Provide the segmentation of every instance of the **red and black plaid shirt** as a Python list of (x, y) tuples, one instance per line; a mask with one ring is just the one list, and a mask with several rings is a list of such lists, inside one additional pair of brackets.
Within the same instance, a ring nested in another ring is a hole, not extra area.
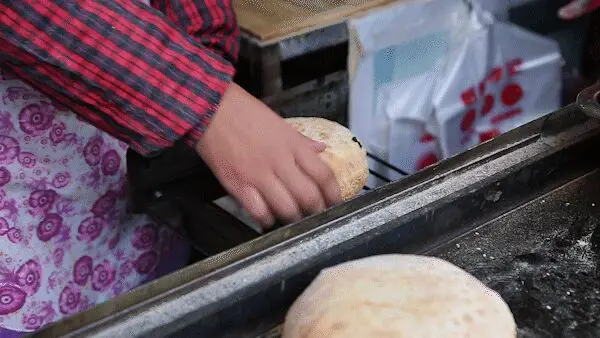
[(132, 146), (138, 152), (146, 154), (166, 148), (181, 138), (193, 145), (206, 128), (234, 74), (233, 63), (237, 57), (239, 32), (230, 0), (152, 0), (152, 8), (133, 0), (2, 0), (0, 4), (0, 67), (6, 67), (38, 89), (82, 116), (92, 124)]

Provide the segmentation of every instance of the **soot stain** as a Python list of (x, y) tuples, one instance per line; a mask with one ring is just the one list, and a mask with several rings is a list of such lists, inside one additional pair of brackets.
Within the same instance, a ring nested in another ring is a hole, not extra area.
[(600, 337), (600, 223), (593, 222), (589, 217), (581, 217), (569, 224), (565, 224), (566, 230), (554, 233), (540, 244), (528, 252), (524, 252), (501, 259), (479, 271), (482, 281), (500, 294), (509, 306), (517, 323), (519, 337)]

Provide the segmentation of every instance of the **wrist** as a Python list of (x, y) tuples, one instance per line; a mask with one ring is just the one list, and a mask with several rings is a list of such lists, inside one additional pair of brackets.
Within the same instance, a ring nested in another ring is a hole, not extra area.
[(231, 82), (229, 86), (225, 90), (220, 101), (210, 117), (206, 122), (200, 126), (197, 126), (190, 131), (189, 135), (193, 143), (191, 144), (198, 153), (201, 153), (206, 146), (207, 141), (212, 138), (212, 134), (219, 133), (220, 125), (223, 124), (228, 124), (227, 120), (229, 120), (231, 112), (237, 110), (238, 102), (243, 98), (242, 94), (246, 92), (243, 89), (233, 82)]
[(186, 135), (185, 138), (185, 142), (194, 149), (199, 152), (203, 145), (202, 141), (217, 117), (222, 118), (225, 111), (230, 111), (232, 103), (236, 101), (236, 97), (240, 95), (237, 92), (241, 89), (235, 82), (230, 82), (228, 86), (225, 89), (220, 100), (211, 113), (207, 115), (205, 119), (200, 123), (192, 127)]

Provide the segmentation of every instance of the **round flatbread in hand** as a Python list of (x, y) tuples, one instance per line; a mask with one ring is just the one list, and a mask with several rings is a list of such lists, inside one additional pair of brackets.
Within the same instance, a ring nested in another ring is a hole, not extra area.
[(371, 257), (342, 264), (322, 271), (319, 275), (290, 308), (284, 325), (283, 338), (354, 338), (377, 337), (428, 338), (465, 337), (516, 338), (516, 324), (509, 308), (499, 295), (465, 271), (443, 260), (430, 257), (407, 255), (384, 255)]
[(366, 150), (358, 139), (354, 136), (350, 130), (335, 122), (320, 118), (289, 118), (285, 120), (305, 136), (317, 141), (324, 143), (328, 146), (320, 155), (323, 160), (327, 163), (332, 170), (340, 187), (342, 198), (346, 200), (353, 198), (361, 191), (367, 182), (368, 176), (368, 168)]

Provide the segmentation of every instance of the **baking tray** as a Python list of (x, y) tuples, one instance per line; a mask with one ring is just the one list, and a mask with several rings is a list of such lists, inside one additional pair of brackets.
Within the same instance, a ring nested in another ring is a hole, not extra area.
[[(507, 272), (493, 269), (507, 266), (516, 260), (539, 258), (534, 251), (558, 238), (585, 248), (588, 228), (592, 228), (599, 216), (595, 202), (600, 205), (599, 156), (594, 156), (600, 147), (600, 122), (586, 115), (578, 105), (574, 104), (410, 177), (373, 190), (353, 200), (225, 251), (137, 289), (123, 296), (63, 321), (40, 333), (41, 337), (65, 336), (70, 337), (104, 336), (111, 337), (255, 337), (267, 334), (275, 335), (289, 306), (322, 268), (349, 260), (377, 254), (394, 253), (431, 254), (446, 258), (499, 289)], [(559, 289), (542, 295), (554, 303), (542, 303), (543, 307), (559, 304), (566, 294)], [(548, 326), (569, 327), (574, 318), (557, 313)], [(546, 332), (521, 329), (520, 336), (545, 336)], [(523, 328), (524, 315), (517, 310), (517, 320)], [(570, 228), (577, 235), (562, 234)]]

